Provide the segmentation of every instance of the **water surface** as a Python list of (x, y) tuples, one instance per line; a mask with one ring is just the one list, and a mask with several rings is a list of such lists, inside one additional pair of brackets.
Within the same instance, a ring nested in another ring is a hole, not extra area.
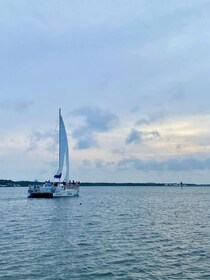
[(146, 279), (184, 279), (210, 279), (210, 188), (204, 187), (188, 187), (181, 189), (177, 187), (81, 187), (80, 197), (76, 198), (41, 199), (27, 199), (27, 188), (0, 188), (0, 279), (60, 280), (69, 279), (93, 280), (104, 279), (123, 280)]

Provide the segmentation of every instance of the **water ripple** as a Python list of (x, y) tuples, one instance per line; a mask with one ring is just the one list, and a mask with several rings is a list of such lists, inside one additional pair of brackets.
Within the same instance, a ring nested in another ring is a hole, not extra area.
[(55, 200), (39, 199), (26, 199), (27, 190), (23, 188), (10, 189), (6, 188), (0, 188), (1, 205), (0, 212), (1, 216), (0, 231), (0, 275), (1, 279), (60, 280), (74, 279), (83, 280), (96, 280), (101, 279), (126, 280), (149, 279), (147, 280), (194, 279), (198, 280), (210, 279), (210, 226), (209, 222), (210, 212), (210, 188), (186, 188), (182, 190), (178, 188), (124, 188), (103, 188), (88, 187), (90, 188), (81, 188), (81, 196), (77, 199), (59, 199)]

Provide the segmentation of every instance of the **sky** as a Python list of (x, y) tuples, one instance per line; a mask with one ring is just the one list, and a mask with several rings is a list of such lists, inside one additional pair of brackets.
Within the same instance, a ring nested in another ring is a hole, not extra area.
[(210, 0), (88, 0), (30, 0), (0, 0), (0, 166), (0, 178), (16, 180), (37, 180), (42, 181), (52, 178), (57, 167), (58, 153), (57, 137), (58, 121), (58, 111), (61, 107), (68, 136), (70, 156), (70, 175), (72, 179), (84, 182), (163, 182), (210, 183), (210, 35)]

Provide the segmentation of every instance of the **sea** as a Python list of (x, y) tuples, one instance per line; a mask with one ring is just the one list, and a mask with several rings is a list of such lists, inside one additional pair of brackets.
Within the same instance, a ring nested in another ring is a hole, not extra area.
[(151, 187), (113, 187), (81, 187), (79, 197), (73, 198), (41, 199), (27, 199), (27, 188), (22, 187), (6, 188), (0, 187), (0, 280), (28, 280), (51, 280), (133, 280), (142, 279), (147, 280), (192, 279), (199, 280), (210, 279), (210, 187), (204, 187)]

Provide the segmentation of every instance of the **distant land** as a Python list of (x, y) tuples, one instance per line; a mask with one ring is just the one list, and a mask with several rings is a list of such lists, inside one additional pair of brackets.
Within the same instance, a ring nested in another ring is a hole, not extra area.
[[(141, 183), (127, 182), (129, 183), (118, 183), (96, 182), (82, 182), (81, 181), (80, 186), (108, 186), (140, 186), (138, 187), (145, 186), (178, 186), (181, 184), (177, 183), (157, 183), (153, 182)], [(0, 187), (25, 187), (35, 185), (41, 185), (45, 182), (33, 181), (14, 181), (10, 180), (0, 179)], [(210, 184), (197, 184), (187, 183), (183, 183), (183, 186), (203, 186), (210, 187)]]

